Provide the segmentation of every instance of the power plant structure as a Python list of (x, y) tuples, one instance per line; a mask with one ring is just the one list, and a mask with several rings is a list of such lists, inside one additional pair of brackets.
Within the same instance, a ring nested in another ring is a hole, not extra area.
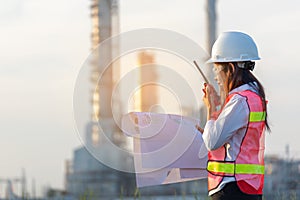
[[(29, 199), (29, 194), (27, 190), (27, 181), (25, 173), (25, 169), (22, 169), (22, 173), (20, 177), (10, 178), (1, 178), (0, 176), (0, 188), (1, 188), (5, 189), (4, 193), (5, 195), (5, 199), (13, 200), (28, 199)], [(2, 191), (0, 189), (0, 200), (1, 200), (1, 193)], [(35, 197), (35, 194), (32, 194), (32, 197)], [(1, 187), (4, 186), (6, 187)]]
[[(159, 89), (158, 85), (154, 84), (158, 81), (158, 73), (157, 73), (155, 57), (154, 53), (149, 52), (145, 50), (143, 50), (137, 54), (138, 75), (139, 79), (138, 81), (140, 85), (140, 86), (136, 92), (134, 98), (135, 96), (134, 103), (135, 103), (134, 108), (135, 111), (145, 112), (149, 112), (154, 111), (155, 106), (159, 104)], [(145, 67), (152, 70), (143, 70)]]
[[(100, 55), (94, 52), (89, 64), (91, 67), (91, 74), (90, 79), (92, 84), (95, 89), (91, 90), (91, 101), (92, 113), (90, 121), (86, 126), (85, 141), (85, 147), (80, 147), (74, 151), (73, 160), (66, 162), (66, 178), (65, 183), (67, 192), (77, 199), (88, 196), (91, 199), (110, 198), (123, 193), (125, 197), (128, 192), (134, 193), (128, 189), (134, 187), (134, 181), (131, 185), (131, 182), (135, 180), (133, 174), (121, 172), (110, 168), (98, 161), (87, 149), (91, 149), (104, 153), (113, 158), (121, 165), (125, 162), (107, 148), (107, 144), (101, 139), (98, 122), (109, 125), (110, 129), (106, 129), (105, 135), (116, 145), (121, 146), (127, 141), (121, 141), (117, 134), (123, 134), (117, 126), (112, 126), (113, 117), (111, 108), (112, 94), (113, 88), (115, 84), (114, 77), (118, 74), (119, 66), (108, 66), (100, 83), (98, 79), (104, 64), (102, 58), (111, 59), (113, 54), (119, 49), (118, 43), (107, 45), (105, 55)], [(92, 31), (91, 37), (92, 49), (96, 49), (99, 44), (113, 35), (118, 33), (118, 28), (119, 24), (118, 19), (118, 1), (110, 0), (93, 0), (91, 5)]]

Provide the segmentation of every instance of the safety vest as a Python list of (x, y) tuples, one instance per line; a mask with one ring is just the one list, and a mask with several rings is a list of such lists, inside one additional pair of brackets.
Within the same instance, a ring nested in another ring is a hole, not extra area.
[(225, 145), (217, 149), (218, 150), (209, 151), (207, 168), (208, 174), (208, 190), (210, 191), (218, 187), (224, 177), (235, 177), (238, 186), (242, 192), (249, 194), (262, 194), (264, 179), (264, 140), (265, 116), (265, 111), (263, 107), (261, 98), (255, 93), (249, 90), (244, 91), (231, 94), (227, 97), (225, 104), (235, 95), (240, 95), (245, 97), (250, 111), (247, 129), (239, 149), (236, 160), (232, 161), (226, 161), (226, 147)]

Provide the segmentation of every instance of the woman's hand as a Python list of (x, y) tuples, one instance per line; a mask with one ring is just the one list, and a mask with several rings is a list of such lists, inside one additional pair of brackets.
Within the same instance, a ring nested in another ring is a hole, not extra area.
[(205, 82), (204, 87), (202, 90), (204, 93), (203, 99), (204, 103), (207, 108), (207, 120), (209, 120), (211, 119), (213, 114), (216, 110), (216, 106), (220, 105), (220, 97), (218, 96), (216, 91), (212, 85), (206, 83)]
[(204, 129), (203, 129), (198, 125), (195, 126), (198, 131), (201, 132), (202, 135), (204, 131)]

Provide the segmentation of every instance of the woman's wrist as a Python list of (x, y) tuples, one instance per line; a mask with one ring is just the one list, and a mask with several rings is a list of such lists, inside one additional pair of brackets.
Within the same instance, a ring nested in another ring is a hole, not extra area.
[(207, 112), (211, 114), (215, 112), (216, 112), (216, 107), (214, 106), (207, 106)]
[(216, 119), (216, 110), (214, 106), (214, 108), (208, 107), (207, 108), (207, 122), (209, 120)]
[(212, 114), (211, 109), (208, 109), (207, 112), (207, 121), (210, 120), (211, 120), (212, 116)]

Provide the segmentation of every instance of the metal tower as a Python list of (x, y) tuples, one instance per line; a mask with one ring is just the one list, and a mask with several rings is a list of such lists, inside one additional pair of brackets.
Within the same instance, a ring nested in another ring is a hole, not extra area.
[[(91, 140), (94, 146), (102, 142), (99, 136), (98, 120), (107, 121), (111, 121), (113, 116), (112, 113), (113, 111), (111, 106), (112, 100), (115, 102), (120, 100), (119, 96), (115, 96), (115, 99), (112, 99), (112, 94), (113, 88), (117, 81), (120, 75), (120, 66), (116, 62), (111, 64), (111, 66), (103, 66), (104, 64), (101, 58), (104, 58), (111, 61), (113, 56), (118, 54), (119, 48), (119, 42), (114, 39), (110, 45), (105, 46), (105, 51), (97, 52), (98, 45), (103, 41), (119, 33), (119, 5), (117, 0), (92, 0), (91, 10), (92, 24), (92, 33), (91, 35), (92, 49), (95, 50), (91, 63), (91, 80), (93, 87), (91, 94), (91, 100), (93, 112), (91, 118), (90, 133), (87, 133), (87, 140)], [(111, 140), (115, 143), (121, 143), (116, 138), (114, 134), (121, 134), (117, 127), (115, 127), (111, 135)], [(101, 81), (99, 82), (100, 70), (105, 68), (105, 71), (101, 77)], [(114, 105), (120, 106), (120, 103), (114, 103)], [(119, 106), (115, 111), (121, 109)], [(101, 55), (97, 54), (101, 53)]]

